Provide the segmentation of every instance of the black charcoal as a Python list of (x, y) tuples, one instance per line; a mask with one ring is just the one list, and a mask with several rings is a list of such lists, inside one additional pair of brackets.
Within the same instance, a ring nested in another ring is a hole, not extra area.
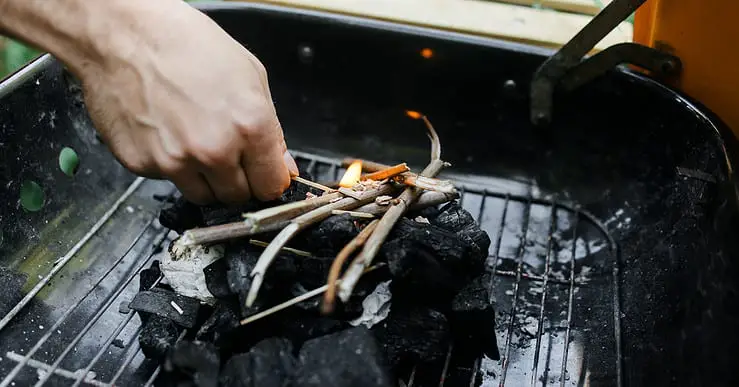
[(475, 254), (479, 256), (484, 260), (487, 256), (491, 241), (488, 234), (484, 231), (468, 211), (463, 208), (456, 201), (449, 203), (442, 208), (438, 216), (432, 219), (430, 223), (455, 233), (466, 241), (471, 243), (474, 247)]
[(181, 197), (174, 202), (174, 204), (160, 211), (159, 222), (165, 227), (173, 230), (178, 233), (181, 233), (188, 229), (202, 226), (204, 223), (201, 212), (200, 207)]
[(203, 269), (205, 281), (208, 290), (215, 298), (226, 298), (232, 295), (233, 293), (230, 288), (227, 279), (228, 265), (225, 259), (219, 259), (207, 266)]
[(239, 319), (237, 314), (234, 310), (235, 306), (230, 305), (226, 302), (222, 301), (217, 304), (215, 309), (209, 318), (205, 321), (196, 334), (195, 339), (199, 341), (208, 342), (212, 343), (222, 350), (228, 350), (232, 348), (234, 344), (232, 340), (236, 339), (237, 333), (236, 331), (239, 327)]
[(220, 356), (218, 350), (213, 344), (199, 341), (183, 341), (176, 342), (167, 355), (165, 363), (164, 370), (168, 375), (164, 375), (168, 380), (178, 381), (177, 385), (188, 384), (188, 381), (199, 387), (216, 387), (218, 383), (220, 364)]
[(464, 276), (456, 276), (439, 262), (433, 254), (425, 250), (417, 249), (415, 241), (403, 239), (398, 239), (385, 243), (380, 251), (386, 257), (389, 271), (393, 277), (392, 290), (394, 300), (410, 304), (420, 305), (443, 308), (449, 304), (453, 298), (465, 284)]
[(431, 223), (452, 232), (458, 232), (464, 229), (468, 226), (476, 223), (474, 218), (468, 211), (463, 208), (456, 202), (450, 202), (443, 206), (436, 217), (429, 218)]
[(195, 299), (177, 294), (168, 290), (155, 288), (148, 291), (142, 291), (137, 294), (129, 305), (130, 308), (144, 314), (154, 314), (169, 319), (182, 326), (188, 328), (194, 327), (198, 318), (201, 306), (200, 302)]
[(156, 315), (151, 315), (143, 325), (138, 340), (143, 353), (147, 358), (154, 359), (161, 359), (176, 341), (181, 331), (180, 327), (170, 320)]
[(239, 387), (287, 387), (298, 363), (293, 354), (293, 346), (290, 341), (282, 338), (269, 338), (258, 343), (246, 353), (233, 356), (226, 363), (220, 373), (220, 386)]
[(363, 327), (356, 327), (307, 341), (300, 350), (298, 369), (293, 380), (292, 386), (319, 387), (329, 386), (336, 387), (386, 387), (395, 385), (385, 358), (371, 332)]
[(337, 332), (349, 326), (347, 323), (334, 319), (326, 317), (322, 317), (306, 314), (302, 314), (296, 318), (284, 319), (283, 328), (284, 335), (297, 345), (301, 345), (306, 341), (322, 336)]
[(413, 308), (401, 306), (394, 303), (388, 318), (371, 328), (391, 365), (409, 362), (435, 362), (445, 358), (451, 339), (448, 321), (442, 313), (427, 308)]
[(401, 218), (390, 233), (390, 240), (403, 239), (414, 242), (409, 248), (413, 250), (421, 249), (432, 253), (447, 270), (454, 272), (478, 272), (483, 268), (487, 253), (481, 254), (478, 247), (469, 239), (461, 238), (459, 235), (437, 226), (430, 224), (421, 223), (405, 218)]
[(334, 256), (349, 242), (360, 232), (360, 221), (348, 214), (341, 214), (343, 215), (331, 216), (307, 229), (298, 236), (295, 241), (296, 246), (310, 252), (314, 255), (321, 256)]
[(157, 281), (162, 275), (159, 264), (159, 260), (155, 260), (150, 267), (141, 271), (139, 275), (139, 290), (143, 291), (151, 289)]
[(454, 337), (460, 346), (476, 352), (482, 351), (485, 355), (494, 360), (499, 360), (499, 352), (495, 330), (495, 312), (489, 292), (491, 276), (487, 273), (478, 277), (459, 292), (452, 302), (452, 311), (450, 317)]

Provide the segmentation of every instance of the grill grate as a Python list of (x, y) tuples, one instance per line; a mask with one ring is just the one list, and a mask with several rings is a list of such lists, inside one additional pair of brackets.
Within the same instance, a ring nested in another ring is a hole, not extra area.
[[(415, 367), (405, 384), (409, 387), (429, 384), (438, 386), (477, 385), (492, 386), (540, 384), (578, 385), (599, 381), (621, 382), (619, 274), (616, 246), (601, 223), (588, 213), (567, 204), (535, 197), (531, 183), (525, 194), (503, 193), (475, 183), (456, 182), (462, 193), (460, 201), (490, 235), (492, 244), (487, 267), (494, 275), (490, 284), (497, 311), (496, 333), (501, 352), (501, 361), (472, 357), (450, 347), (444, 363), (432, 369)], [(149, 266), (172, 236), (158, 224), (154, 213), (127, 248), (100, 278), (95, 279), (84, 295), (61, 314), (47, 331), (28, 347), (6, 352), (0, 365), (1, 387), (34, 384), (111, 386), (116, 385), (152, 385), (161, 368), (143, 357), (137, 339), (141, 326), (134, 312), (113, 307), (129, 301), (138, 289), (138, 272)], [(338, 160), (295, 151), (296, 161), (319, 180), (336, 181), (345, 171)], [(90, 233), (59, 264), (36, 286), (40, 289), (52, 278), (90, 238)], [(84, 327), (72, 335), (62, 335), (61, 331), (71, 319), (84, 319)], [(29, 301), (25, 300), (0, 322), (0, 333)], [(105, 216), (110, 217), (125, 199), (142, 184), (140, 178)], [(129, 273), (111, 287), (108, 281), (121, 271)], [(102, 219), (90, 232), (95, 234), (106, 219)], [(120, 351), (111, 350), (117, 340)], [(103, 297), (96, 307), (88, 305)], [(91, 347), (83, 343), (96, 343)]]

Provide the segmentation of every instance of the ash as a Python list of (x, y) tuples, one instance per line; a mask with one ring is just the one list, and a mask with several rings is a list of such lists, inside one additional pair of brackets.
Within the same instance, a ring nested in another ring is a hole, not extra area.
[[(208, 255), (196, 256), (207, 249), (191, 249), (140, 273), (141, 291), (131, 307), (142, 317), (143, 328), (138, 341), (146, 357), (163, 366), (155, 384), (162, 386), (306, 386), (371, 387), (404, 385), (413, 368), (442, 370), (450, 344), (467, 352), (465, 358), (487, 357), (498, 360), (498, 348), (494, 333), (495, 317), (484, 264), (490, 247), (490, 238), (457, 202), (450, 202), (439, 208), (432, 207), (407, 213), (393, 229), (375, 260), (383, 265), (362, 277), (348, 302), (338, 303), (331, 314), (323, 314), (322, 294), (241, 326), (241, 320), (326, 284), (329, 269), (338, 252), (368, 224), (370, 220), (354, 218), (348, 214), (334, 215), (304, 231), (291, 241), (290, 247), (311, 253), (310, 258), (282, 250), (267, 272), (256, 303), (251, 307), (244, 306), (251, 283), (250, 274), (264, 248), (250, 243), (248, 238), (229, 241), (210, 248)], [(280, 200), (268, 203), (250, 203), (241, 207), (196, 206), (181, 199), (160, 213), (160, 223), (180, 233), (187, 229), (241, 220), (242, 213), (304, 199), (320, 192), (294, 182)], [(276, 233), (258, 234), (259, 240), (268, 242)], [(170, 254), (178, 253), (178, 246), (172, 246)], [(311, 179), (302, 170), (301, 176)]]

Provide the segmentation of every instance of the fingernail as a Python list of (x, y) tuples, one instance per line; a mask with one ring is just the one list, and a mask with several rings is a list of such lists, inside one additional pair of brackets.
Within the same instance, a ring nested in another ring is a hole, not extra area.
[(284, 158), (285, 163), (289, 170), (292, 178), (293, 177), (299, 176), (299, 172), (298, 167), (295, 161), (288, 151), (286, 151), (283, 156)]

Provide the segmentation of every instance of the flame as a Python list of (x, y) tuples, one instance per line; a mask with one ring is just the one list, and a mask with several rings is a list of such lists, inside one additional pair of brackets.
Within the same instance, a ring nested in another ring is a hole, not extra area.
[(362, 163), (360, 160), (356, 160), (348, 167), (339, 184), (341, 187), (350, 188), (359, 182), (361, 176), (362, 170)]
[(422, 116), (422, 114), (418, 112), (414, 111), (407, 110), (406, 113), (410, 118), (416, 119), (420, 119)]
[(429, 48), (423, 48), (420, 53), (423, 58), (428, 59), (432, 58), (434, 54), (433, 50)]

